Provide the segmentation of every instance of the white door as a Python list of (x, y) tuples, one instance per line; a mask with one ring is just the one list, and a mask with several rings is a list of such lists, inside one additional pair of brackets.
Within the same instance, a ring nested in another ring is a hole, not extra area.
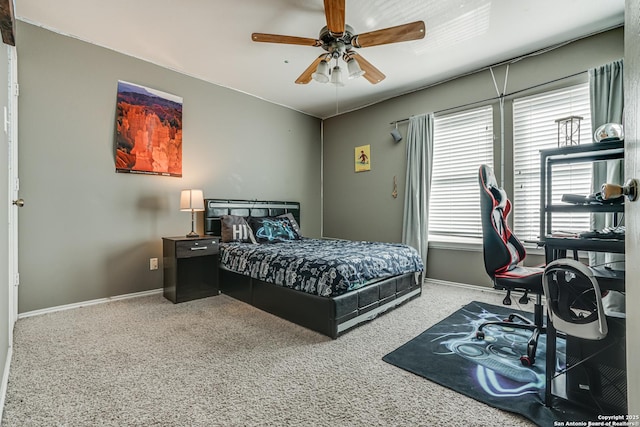
[[(640, 371), (635, 364), (640, 354), (640, 311), (637, 306), (640, 300), (640, 200), (625, 204), (625, 216), (626, 234), (625, 245), (626, 275), (627, 351), (628, 413), (636, 416), (640, 415)], [(625, 109), (624, 117), (625, 127), (625, 179), (635, 178), (640, 180), (640, 0), (625, 0), (625, 36), (624, 75)]]
[(18, 110), (17, 106), (18, 98), (17, 69), (17, 55), (15, 46), (7, 46), (9, 63), (8, 78), (8, 105), (5, 113), (4, 124), (7, 134), (9, 146), (8, 162), (9, 196), (11, 206), (9, 210), (9, 228), (8, 232), (9, 256), (8, 264), (9, 282), (9, 346), (13, 344), (13, 331), (18, 313), (18, 291), (17, 287), (19, 283), (18, 262), (18, 210), (21, 203), (18, 194), (19, 187), (18, 172), (18, 152), (17, 133), (18, 123), (17, 116)]

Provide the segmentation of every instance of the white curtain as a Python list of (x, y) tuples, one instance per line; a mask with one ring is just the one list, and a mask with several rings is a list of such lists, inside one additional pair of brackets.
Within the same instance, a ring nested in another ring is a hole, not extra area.
[[(623, 90), (623, 59), (589, 70), (590, 98), (591, 111), (592, 135), (599, 126), (608, 123), (615, 123), (622, 124), (624, 99)], [(593, 166), (592, 187), (593, 192), (599, 192), (602, 183), (624, 184), (624, 164), (622, 160), (611, 160), (609, 161), (595, 162)], [(614, 214), (591, 214), (591, 228), (597, 230), (614, 226)], [(612, 262), (623, 257), (612, 256), (608, 254), (591, 252), (589, 256), (590, 265), (597, 265), (607, 262)]]
[(428, 210), (432, 171), (434, 120), (433, 113), (410, 117), (409, 121), (408, 134), (406, 140), (406, 153), (407, 165), (403, 221), (402, 242), (417, 249), (422, 259), (426, 269), (426, 265), (428, 246)]

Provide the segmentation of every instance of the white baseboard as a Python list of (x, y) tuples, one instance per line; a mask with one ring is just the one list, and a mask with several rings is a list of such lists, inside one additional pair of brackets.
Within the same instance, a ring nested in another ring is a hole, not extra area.
[[(492, 287), (477, 285), (467, 284), (436, 279), (427, 278), (424, 282), (425, 285), (431, 284), (456, 287), (499, 295), (506, 296), (506, 290), (499, 290)], [(515, 299), (514, 303), (514, 307), (524, 311), (531, 311), (534, 309), (529, 305), (521, 305), (515, 295), (523, 295), (524, 291), (512, 291), (511, 294)], [(542, 304), (545, 306), (546, 302), (543, 294), (542, 297)], [(534, 303), (536, 297), (532, 296)]]
[(4, 405), (5, 407), (6, 396), (8, 385), (9, 374), (12, 356), (12, 347), (8, 347), (5, 364), (3, 372), (2, 381), (0, 385), (0, 425), (2, 424), (2, 420)]
[(111, 297), (103, 298), (82, 302), (75, 303), (26, 312), (18, 314), (18, 319), (26, 318), (39, 315), (72, 309), (94, 305), (114, 301), (153, 295), (163, 292), (163, 288), (121, 295)]
[(488, 286), (476, 285), (456, 282), (437, 279), (429, 278), (425, 278), (424, 282), (425, 284), (430, 283), (447, 286), (451, 286), (464, 288), (482, 291), (497, 293), (504, 293), (504, 291), (500, 291)]

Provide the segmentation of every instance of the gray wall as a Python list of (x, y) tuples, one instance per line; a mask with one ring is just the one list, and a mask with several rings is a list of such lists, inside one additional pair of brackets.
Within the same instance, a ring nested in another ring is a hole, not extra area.
[[(397, 242), (401, 240), (405, 167), (405, 141), (395, 144), (389, 134), (392, 128), (390, 122), (429, 112), (435, 112), (486, 99), (497, 97), (490, 71), (486, 70), (380, 103), (367, 108), (324, 120), (324, 195), (323, 208), (325, 237), (376, 240)], [(623, 29), (620, 28), (572, 43), (556, 50), (520, 61), (510, 66), (506, 94), (577, 73), (623, 57)], [(472, 284), (491, 285), (484, 270), (481, 247), (472, 250), (428, 249), (427, 277)], [(505, 189), (512, 195), (513, 183), (511, 100), (505, 103)], [(371, 144), (372, 171), (354, 173), (353, 159), (355, 146)], [(499, 145), (500, 127), (498, 103), (494, 103), (494, 130), (496, 137), (494, 164), (498, 175), (500, 159)], [(586, 81), (586, 74), (522, 94), (521, 96)], [(502, 89), (504, 82), (505, 66), (494, 69), (498, 87)], [(393, 176), (397, 176), (399, 194), (397, 200), (391, 197)], [(528, 265), (542, 262), (542, 257), (530, 256), (527, 261)], [(406, 136), (406, 124), (399, 126)]]
[[(4, 372), (9, 348), (9, 306), (10, 302), (8, 296), (9, 289), (8, 272), (8, 240), (9, 236), (7, 227), (8, 221), (8, 209), (3, 207), (0, 211), (0, 242), (4, 242), (0, 246), (0, 357), (0, 389), (2, 379), (6, 373)], [(3, 147), (0, 150), (0, 162), (2, 173), (0, 173), (0, 200), (7, 201), (9, 197), (8, 190), (8, 176), (7, 171), (9, 166), (8, 157), (8, 139), (7, 135), (4, 131), (0, 131), (0, 145)], [(1, 43), (0, 45), (0, 111), (4, 107), (8, 107), (8, 57), (7, 46)]]
[[(190, 214), (179, 211), (179, 190), (186, 188), (202, 188), (206, 197), (285, 200), (301, 201), (303, 234), (319, 238), (321, 231), (320, 190), (321, 120), (117, 53), (18, 21), (17, 26), (20, 92), (19, 115), (21, 196), (27, 204), (19, 213), (19, 247), (21, 283), (19, 290), (19, 312), (23, 312), (162, 287), (162, 269), (161, 236), (185, 235), (190, 230)], [(114, 138), (117, 80), (133, 82), (183, 97), (183, 178), (114, 173)], [(149, 271), (150, 257), (159, 257), (160, 269)], [(202, 230), (200, 215), (197, 229)]]

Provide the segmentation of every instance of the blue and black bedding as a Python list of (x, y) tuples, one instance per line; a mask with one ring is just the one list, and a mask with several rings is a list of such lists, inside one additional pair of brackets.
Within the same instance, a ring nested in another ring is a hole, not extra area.
[(401, 244), (359, 241), (329, 240), (304, 238), (275, 243), (259, 244), (236, 242), (221, 243), (220, 264), (222, 268), (266, 282), (325, 297), (334, 297), (363, 287), (378, 280), (395, 276), (423, 271), (424, 267), (418, 252), (414, 248)]

